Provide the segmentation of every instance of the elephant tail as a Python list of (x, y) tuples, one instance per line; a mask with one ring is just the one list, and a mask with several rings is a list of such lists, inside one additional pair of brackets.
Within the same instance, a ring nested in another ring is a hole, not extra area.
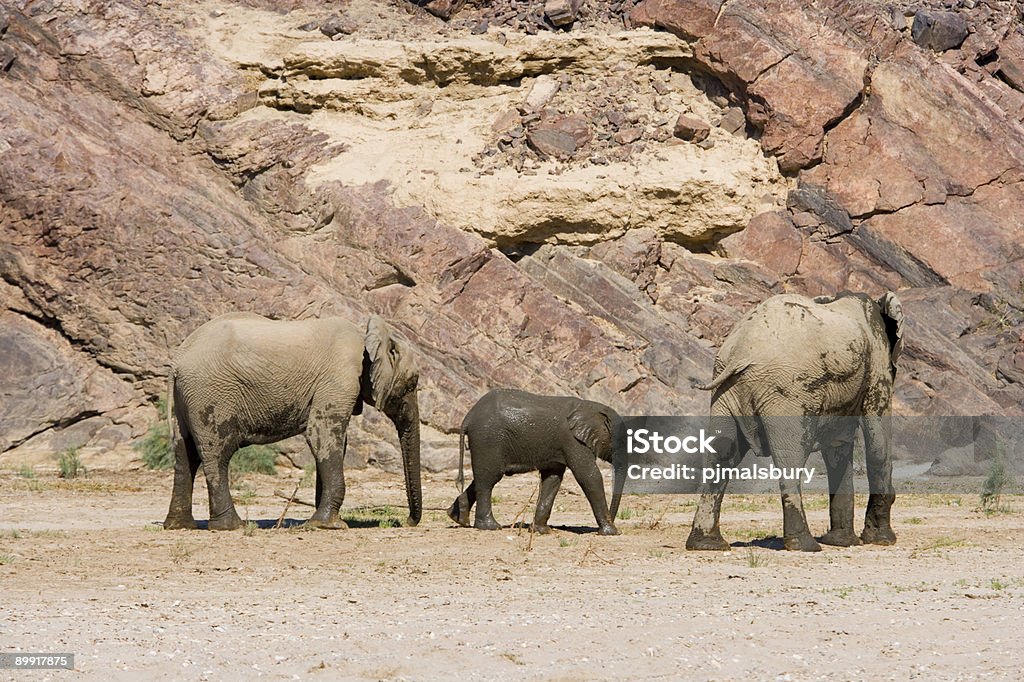
[(464, 491), (465, 486), (464, 479), (464, 467), (465, 445), (466, 432), (464, 426), (460, 428), (459, 449), (459, 474), (457, 483), (459, 488), (460, 496)]
[(700, 390), (709, 391), (717, 389), (729, 379), (740, 374), (750, 366), (750, 362), (745, 362), (738, 365), (730, 365), (724, 368), (718, 375), (709, 382), (695, 385)]

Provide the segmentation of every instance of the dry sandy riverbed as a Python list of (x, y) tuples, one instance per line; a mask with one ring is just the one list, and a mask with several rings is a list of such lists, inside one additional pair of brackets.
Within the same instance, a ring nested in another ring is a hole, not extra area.
[[(230, 533), (161, 530), (170, 488), (169, 472), (96, 472), (75, 480), (0, 474), (0, 651), (73, 652), (77, 671), (0, 672), (0, 678), (23, 679), (487, 679), (785, 679), (1019, 679), (1024, 636), (1024, 499), (1009, 499), (1013, 512), (988, 516), (976, 510), (977, 496), (904, 496), (895, 507), (896, 547), (827, 548), (815, 556), (779, 551), (769, 538), (782, 530), (777, 497), (729, 496), (722, 528), (735, 547), (728, 553), (690, 553), (683, 548), (694, 505), (687, 496), (627, 496), (621, 537), (597, 537), (585, 499), (568, 478), (552, 516), (555, 534), (531, 537), (527, 529), (486, 532), (454, 527), (442, 512), (455, 494), (452, 476), (425, 477), (427, 510), (418, 528), (388, 527), (406, 516), (400, 477), (373, 471), (351, 471), (345, 508), (353, 528), (335, 532), (270, 528), (285, 506), (273, 490), (292, 490), (301, 477), (248, 475), (234, 492), (241, 514), (261, 527)], [(537, 479), (521, 475), (499, 484), (495, 516), (509, 525), (530, 501)], [(822, 532), (828, 520), (824, 497), (809, 499), (812, 528)], [(300, 520), (309, 508), (293, 506), (287, 517)], [(206, 500), (202, 483), (197, 484), (197, 500)]]

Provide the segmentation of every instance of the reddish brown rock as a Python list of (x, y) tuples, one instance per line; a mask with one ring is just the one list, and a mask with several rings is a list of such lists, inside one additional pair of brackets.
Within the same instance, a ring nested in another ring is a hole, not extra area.
[(572, 24), (575, 20), (581, 4), (583, 0), (546, 0), (544, 7), (544, 13), (553, 26), (560, 27)]
[(426, 10), (432, 14), (442, 19), (447, 20), (459, 12), (465, 5), (466, 0), (430, 0), (423, 5)]
[(700, 142), (708, 138), (710, 131), (710, 126), (702, 120), (684, 114), (680, 114), (675, 123), (673, 131), (674, 136), (681, 139), (694, 142)]
[(759, 262), (769, 271), (781, 278), (791, 276), (797, 272), (800, 262), (803, 240), (786, 213), (771, 212), (760, 214), (751, 219), (746, 229), (722, 240), (721, 245), (729, 256)]

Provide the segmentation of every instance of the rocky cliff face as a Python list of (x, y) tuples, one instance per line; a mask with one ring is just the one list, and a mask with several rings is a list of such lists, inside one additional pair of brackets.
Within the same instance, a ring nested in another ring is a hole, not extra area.
[[(1024, 48), (1018, 2), (979, 2), (954, 9), (968, 35), (953, 47), (960, 26), (937, 8), (924, 20), (902, 6), (854, 0), (815, 3), (655, 0), (633, 3), (583, 3), (576, 21), (557, 31), (528, 3), (469, 5), (446, 22), (410, 4), (352, 0), (337, 16), (313, 3), (210, 2), (184, 10), (175, 3), (54, 1), (6, 3), (0, 15), (0, 369), (0, 463), (29, 462), (77, 445), (87, 462), (131, 443), (157, 416), (151, 404), (163, 391), (169, 355), (186, 334), (213, 315), (242, 308), (284, 318), (336, 314), (359, 320), (376, 311), (390, 318), (421, 352), (425, 460), (436, 469), (452, 463), (452, 431), (469, 405), (491, 385), (581, 394), (630, 413), (700, 413), (709, 398), (692, 387), (710, 376), (714, 347), (741, 314), (772, 293), (900, 290), (909, 322), (896, 409), (905, 414), (1020, 414), (1024, 400), (1024, 264), (1021, 191)], [(394, 464), (394, 435), (370, 413), (354, 427), (353, 463)]]

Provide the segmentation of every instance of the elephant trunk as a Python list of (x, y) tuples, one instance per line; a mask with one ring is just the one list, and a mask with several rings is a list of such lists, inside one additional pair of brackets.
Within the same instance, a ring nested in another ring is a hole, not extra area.
[(610, 507), (610, 517), (613, 523), (616, 518), (626, 478), (628, 461), (627, 455), (624, 448), (616, 448), (613, 454), (613, 490)]
[(388, 415), (396, 426), (401, 448), (406, 490), (409, 510), (407, 525), (414, 526), (419, 523), (422, 513), (422, 496), (420, 462), (420, 423), (417, 397), (415, 391), (405, 395)]

